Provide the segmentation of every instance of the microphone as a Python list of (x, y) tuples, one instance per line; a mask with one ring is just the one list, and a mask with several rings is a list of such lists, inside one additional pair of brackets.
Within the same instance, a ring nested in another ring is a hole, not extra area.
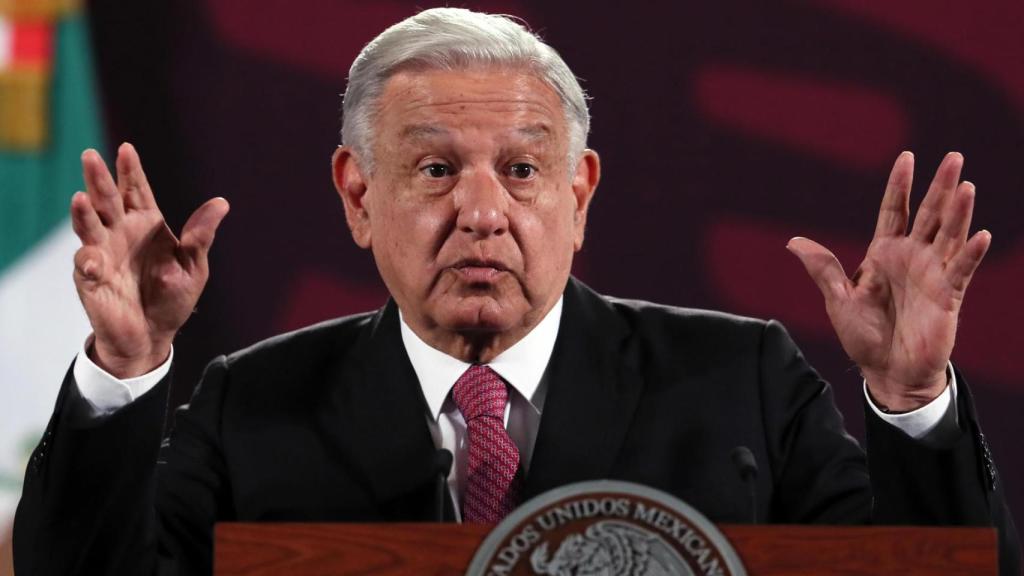
[(447, 479), (453, 463), (453, 455), (451, 451), (442, 448), (437, 450), (434, 456), (434, 467), (436, 478), (436, 490), (435, 494), (436, 510), (436, 517), (438, 522), (444, 522), (445, 502), (445, 492), (447, 489)]
[(749, 502), (751, 518), (751, 523), (757, 524), (757, 515), (756, 480), (758, 472), (758, 467), (753, 453), (748, 447), (741, 445), (734, 448), (731, 453), (731, 458), (741, 479), (747, 487), (749, 498)]

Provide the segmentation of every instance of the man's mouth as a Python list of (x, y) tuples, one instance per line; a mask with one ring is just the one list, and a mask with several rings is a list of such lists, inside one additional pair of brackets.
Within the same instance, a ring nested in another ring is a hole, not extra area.
[(464, 259), (455, 263), (452, 268), (455, 272), (465, 280), (471, 283), (484, 283), (493, 281), (499, 275), (508, 270), (506, 266), (497, 260), (483, 259)]

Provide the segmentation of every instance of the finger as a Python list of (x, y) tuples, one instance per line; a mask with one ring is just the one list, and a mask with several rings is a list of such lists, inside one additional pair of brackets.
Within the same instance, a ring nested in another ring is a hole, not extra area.
[(953, 197), (948, 203), (941, 219), (940, 227), (935, 239), (935, 247), (945, 256), (952, 255), (962, 248), (967, 239), (973, 212), (976, 191), (974, 184), (964, 181), (957, 189)]
[(83, 246), (75, 253), (74, 260), (74, 275), (77, 283), (85, 287), (101, 282), (105, 258), (103, 251), (99, 248), (95, 246)]
[(86, 193), (79, 191), (71, 198), (71, 219), (73, 229), (84, 245), (95, 245), (104, 241), (107, 237), (107, 232)]
[(875, 237), (894, 236), (902, 236), (906, 234), (909, 216), (909, 200), (913, 177), (914, 163), (914, 155), (908, 151), (904, 151), (898, 157), (891, 171), (880, 209), (875, 232)]
[(124, 215), (124, 207), (121, 195), (105, 163), (98, 153), (92, 149), (88, 149), (82, 155), (83, 175), (88, 193), (92, 204), (104, 225), (109, 226), (120, 221)]
[(991, 245), (992, 235), (986, 229), (978, 232), (967, 242), (963, 248), (951, 261), (947, 269), (949, 273), (949, 282), (954, 289), (962, 294), (967, 288), (974, 274)]
[(208, 201), (198, 208), (190, 217), (183, 228), (180, 245), (191, 263), (205, 266), (207, 253), (212, 244), (218, 227), (230, 209), (228, 202), (223, 198), (218, 197)]
[(911, 234), (913, 238), (927, 242), (932, 242), (940, 226), (942, 213), (948, 200), (955, 192), (963, 164), (963, 156), (957, 152), (950, 152), (943, 160), (936, 172), (916, 216)]
[(800, 259), (808, 273), (814, 281), (828, 302), (844, 297), (847, 292), (848, 279), (840, 263), (833, 253), (818, 243), (806, 238), (796, 237), (789, 241), (786, 247)]
[(118, 177), (118, 186), (124, 195), (126, 205), (131, 208), (140, 209), (149, 209), (157, 206), (147, 179), (142, 167), (141, 160), (133, 145), (126, 142), (119, 147), (116, 165)]

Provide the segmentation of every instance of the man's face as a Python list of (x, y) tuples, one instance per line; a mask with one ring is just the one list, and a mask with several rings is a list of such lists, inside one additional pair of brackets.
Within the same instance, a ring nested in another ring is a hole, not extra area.
[(590, 150), (569, 168), (569, 129), (560, 99), (550, 87), (532, 74), (511, 70), (483, 69), (467, 71), (419, 71), (398, 73), (389, 80), (380, 99), (373, 148), (375, 165), (372, 175), (361, 169), (351, 151), (341, 148), (335, 157), (335, 177), (355, 240), (362, 246), (371, 248), (383, 279), (412, 328), (429, 342), (438, 334), (512, 336), (503, 349), (526, 334), (556, 302), (566, 283), (574, 252), (582, 246), (587, 207), (599, 176), (598, 156)]

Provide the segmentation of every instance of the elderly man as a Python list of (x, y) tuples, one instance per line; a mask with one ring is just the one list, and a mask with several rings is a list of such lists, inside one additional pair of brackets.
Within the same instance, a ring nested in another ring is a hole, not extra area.
[[(870, 461), (845, 431), (828, 389), (777, 323), (601, 297), (569, 276), (573, 255), (583, 244), (588, 207), (600, 178), (600, 158), (585, 146), (589, 120), (584, 94), (571, 72), (553, 50), (512, 20), (452, 8), (424, 11), (388, 29), (363, 49), (352, 67), (344, 100), (343, 145), (333, 155), (333, 176), (355, 242), (371, 251), (392, 298), (382, 309), (285, 334), (210, 364), (188, 408), (179, 411), (172, 435), (160, 445), (174, 337), (194, 308), (208, 276), (207, 254), (228, 202), (215, 198), (196, 210), (177, 239), (165, 225), (134, 148), (124, 144), (118, 152), (116, 182), (95, 151), (82, 155), (87, 191), (72, 198), (73, 222), (83, 244), (75, 259), (75, 282), (95, 332), (63, 384), (52, 420), (30, 463), (14, 536), (18, 573), (206, 573), (211, 567), (211, 527), (220, 520), (421, 521), (433, 519), (437, 449), (454, 452), (445, 519), (494, 523), (524, 499), (578, 479), (618, 478), (673, 492), (717, 521), (742, 522), (753, 514), (772, 522), (930, 522), (998, 525), (1009, 560), (1015, 538), (995, 472), (973, 413), (966, 384), (949, 366), (960, 301), (992, 238), (986, 231), (968, 237), (975, 187), (958, 181), (963, 159), (954, 153), (944, 159), (908, 235), (908, 201), (914, 158), (906, 152), (896, 160), (867, 259), (850, 280), (827, 249), (803, 238), (789, 244), (820, 287), (841, 342), (865, 375)], [(729, 455), (739, 445), (748, 446), (761, 466), (753, 511)]]

